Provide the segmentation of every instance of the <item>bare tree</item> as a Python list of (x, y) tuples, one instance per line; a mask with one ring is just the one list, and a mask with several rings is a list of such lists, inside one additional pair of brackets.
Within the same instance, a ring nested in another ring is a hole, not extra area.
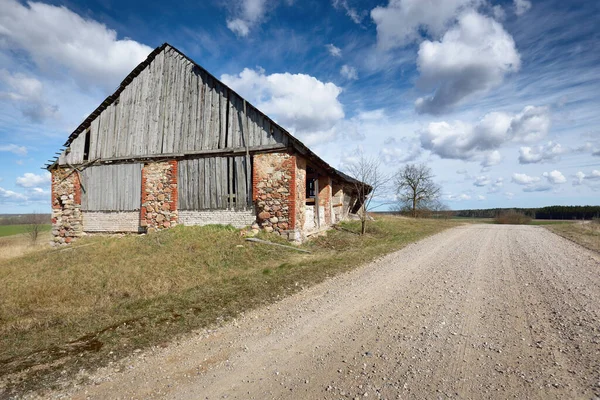
[(35, 212), (26, 217), (27, 225), (27, 233), (29, 236), (32, 245), (36, 244), (39, 236), (42, 231), (45, 220), (44, 216)]
[(366, 157), (361, 153), (359, 158), (354, 162), (346, 166), (347, 171), (355, 180), (353, 184), (357, 197), (356, 209), (361, 221), (361, 235), (365, 235), (367, 221), (369, 217), (368, 212), (377, 207), (381, 206), (372, 207), (372, 199), (383, 190), (390, 180), (389, 176), (384, 173), (381, 169), (379, 159)]
[(395, 181), (396, 193), (402, 205), (411, 210), (413, 217), (417, 217), (418, 210), (423, 208), (428, 209), (428, 205), (433, 204), (439, 200), (441, 188), (433, 181), (434, 176), (431, 171), (431, 169), (424, 164), (407, 164), (398, 171), (395, 177)]

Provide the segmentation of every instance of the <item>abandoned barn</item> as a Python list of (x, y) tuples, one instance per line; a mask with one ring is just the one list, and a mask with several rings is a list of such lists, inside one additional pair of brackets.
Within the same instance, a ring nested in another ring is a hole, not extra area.
[(52, 173), (52, 222), (55, 243), (68, 243), (87, 232), (150, 232), (179, 225), (231, 224), (236, 227), (251, 226), (253, 230), (262, 229), (298, 241), (355, 213), (362, 207), (356, 192), (361, 183), (331, 167), (284, 129), (182, 53), (167, 43), (156, 49), (125, 78), (117, 90), (83, 121), (68, 138), (63, 148), (46, 167)]

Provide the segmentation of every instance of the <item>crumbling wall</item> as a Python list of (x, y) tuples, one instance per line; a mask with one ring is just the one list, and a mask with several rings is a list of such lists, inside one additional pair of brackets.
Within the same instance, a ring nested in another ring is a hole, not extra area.
[(142, 181), (141, 218), (140, 225), (146, 228), (147, 232), (153, 232), (159, 230), (176, 226), (178, 222), (177, 199), (178, 199), (177, 182), (177, 161), (167, 161), (165, 162), (157, 162), (145, 164), (142, 170)]
[(267, 153), (253, 155), (253, 199), (257, 216), (256, 224), (252, 227), (256, 229), (261, 228), (268, 232), (274, 232), (293, 240), (297, 238), (295, 229), (296, 223), (296, 156), (286, 153)]
[(300, 233), (304, 228), (307, 215), (306, 196), (306, 189), (307, 163), (305, 158), (296, 155), (296, 195), (295, 199), (296, 205), (296, 219), (295, 230)]
[(325, 226), (330, 226), (332, 223), (332, 210), (331, 206), (332, 190), (332, 182), (330, 177), (326, 176), (319, 176), (318, 180), (319, 194), (319, 215), (321, 222), (321, 228)]
[(81, 184), (78, 172), (68, 168), (58, 168), (51, 171), (52, 175), (52, 224), (53, 244), (66, 244), (70, 243), (77, 238), (83, 235), (83, 225), (81, 207)]

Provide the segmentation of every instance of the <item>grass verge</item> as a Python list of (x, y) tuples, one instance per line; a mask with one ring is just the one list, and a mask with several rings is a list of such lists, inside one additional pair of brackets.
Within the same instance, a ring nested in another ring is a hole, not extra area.
[(592, 221), (574, 222), (548, 225), (545, 228), (559, 235), (575, 242), (583, 246), (584, 247), (594, 251), (600, 252), (600, 223), (596, 220)]
[[(334, 230), (301, 246), (313, 253), (306, 254), (271, 246), (246, 242), (238, 230), (224, 226), (180, 227), (146, 236), (112, 237), (87, 237), (67, 250), (47, 250), (0, 262), (0, 390), (10, 394), (51, 386), (60, 374), (69, 377), (82, 367), (88, 369), (107, 364), (109, 360), (126, 355), (135, 349), (162, 343), (184, 333), (228, 319), (244, 311), (275, 300), (332, 276), (349, 270), (389, 252), (458, 224), (449, 220), (417, 220), (384, 216), (368, 224), (368, 235), (359, 237), (360, 222), (343, 223), (342, 230)], [(284, 242), (274, 236), (260, 236), (270, 240)]]

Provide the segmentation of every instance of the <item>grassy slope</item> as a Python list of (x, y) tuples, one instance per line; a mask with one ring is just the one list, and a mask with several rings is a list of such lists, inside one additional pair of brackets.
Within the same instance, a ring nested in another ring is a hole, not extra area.
[[(2, 237), (20, 234), (28, 232), (28, 227), (31, 225), (25, 224), (20, 225), (0, 225), (0, 237)], [(41, 226), (41, 231), (48, 231), (52, 228), (50, 224), (45, 224)]]
[[(379, 256), (457, 224), (446, 220), (418, 220), (390, 217), (379, 217), (369, 225), (369, 233), (364, 237), (345, 231), (336, 230), (303, 245), (311, 254), (246, 242), (238, 230), (219, 226), (197, 227), (179, 227), (152, 235), (122, 237), (92, 237), (81, 240), (69, 250), (47, 250), (0, 262), (0, 336), (0, 370), (9, 375), (32, 365), (52, 363), (74, 371), (80, 367), (104, 364), (110, 351), (117, 355), (127, 354), (134, 348), (157, 344), (183, 333), (229, 318), (254, 307), (274, 300), (331, 276), (354, 268)], [(53, 377), (55, 371), (51, 370), (26, 374), (25, 385), (36, 381), (39, 386)], [(352, 222), (343, 225), (346, 230), (359, 231), (359, 223)], [(69, 358), (85, 350), (86, 358)]]
[(595, 222), (580, 223), (582, 222), (558, 224), (546, 226), (546, 228), (557, 234), (573, 241), (591, 250), (600, 252), (600, 223)]

